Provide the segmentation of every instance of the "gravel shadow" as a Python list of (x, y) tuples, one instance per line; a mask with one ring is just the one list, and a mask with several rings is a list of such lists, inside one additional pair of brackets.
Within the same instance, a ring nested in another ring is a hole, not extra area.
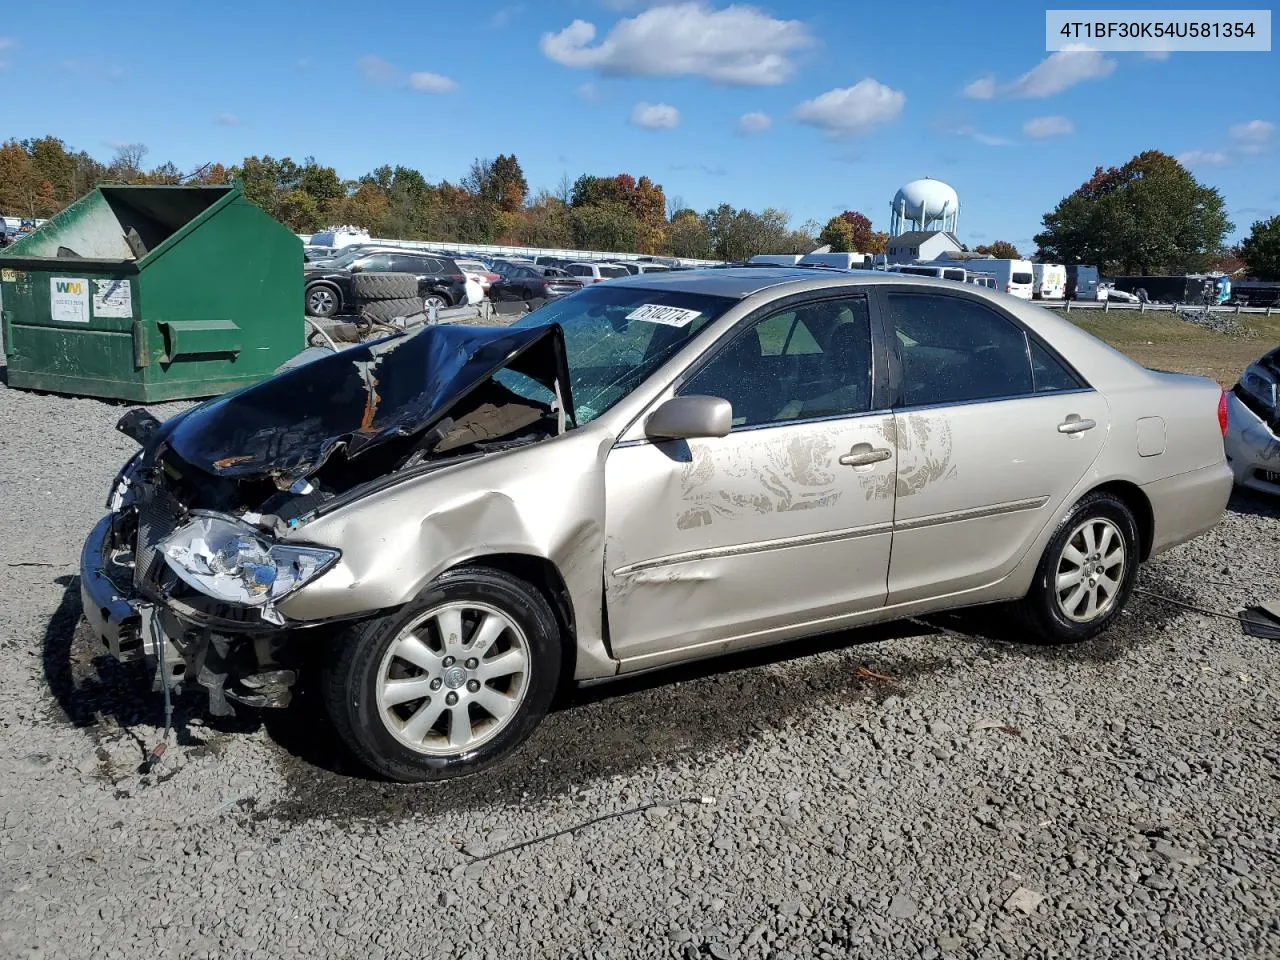
[[(164, 722), (163, 696), (152, 688), (152, 678), (144, 662), (120, 663), (104, 651), (82, 615), (79, 576), (65, 575), (53, 581), (65, 589), (59, 604), (45, 625), (41, 648), (43, 672), (59, 719), (85, 731), (96, 744), (104, 729), (115, 726), (127, 731), (138, 723), (161, 728)], [(174, 723), (176, 742), (181, 746), (203, 746), (207, 741), (191, 732), (189, 720), (199, 717), (207, 730), (230, 733), (250, 733), (260, 725), (258, 717), (217, 718), (207, 714), (205, 692), (199, 689), (174, 698)]]
[(1247, 515), (1272, 519), (1280, 518), (1280, 497), (1272, 497), (1247, 489), (1235, 487), (1227, 507), (1230, 512)]

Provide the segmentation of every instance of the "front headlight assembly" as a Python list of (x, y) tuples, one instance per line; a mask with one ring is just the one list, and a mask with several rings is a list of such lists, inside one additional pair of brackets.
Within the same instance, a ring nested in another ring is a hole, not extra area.
[(339, 551), (318, 547), (275, 543), (247, 524), (217, 515), (199, 514), (160, 543), (160, 549), (170, 568), (189, 586), (215, 599), (261, 609), (262, 618), (272, 623), (283, 624), (283, 617), (274, 609), (274, 602), (296, 590), (322, 573), (339, 558)]

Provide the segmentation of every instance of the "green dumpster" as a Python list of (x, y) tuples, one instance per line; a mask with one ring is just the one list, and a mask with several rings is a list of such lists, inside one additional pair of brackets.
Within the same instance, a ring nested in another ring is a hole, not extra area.
[(3, 336), (9, 386), (143, 402), (216, 395), (266, 376), (305, 346), (301, 240), (245, 198), (237, 186), (99, 186), (13, 246), (0, 250), (0, 332)]

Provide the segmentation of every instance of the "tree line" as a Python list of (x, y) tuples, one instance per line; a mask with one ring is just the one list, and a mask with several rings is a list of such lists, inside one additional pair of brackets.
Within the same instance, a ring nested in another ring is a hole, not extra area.
[[(352, 225), (379, 237), (568, 248), (738, 260), (762, 253), (806, 253), (823, 243), (838, 252), (883, 253), (887, 239), (862, 212), (845, 210), (820, 227), (812, 220), (793, 228), (787, 212), (773, 208), (754, 211), (724, 203), (699, 213), (647, 176), (582, 174), (575, 180), (566, 175), (555, 188), (532, 191), (515, 154), (474, 160), (460, 180), (432, 182), (412, 167), (384, 165), (353, 181), (314, 160), (251, 156), (230, 167), (214, 162), (184, 173), (170, 162), (147, 168), (147, 148), (140, 144), (121, 145), (106, 163), (51, 136), (36, 139), (8, 140), (0, 148), (0, 212), (10, 216), (49, 217), (100, 183), (240, 183), (246, 196), (295, 232), (305, 234), (333, 225)], [(1104, 273), (1174, 273), (1241, 266), (1260, 279), (1280, 279), (1280, 216), (1256, 222), (1249, 237), (1237, 248), (1226, 248), (1224, 239), (1233, 230), (1220, 191), (1199, 183), (1173, 156), (1148, 150), (1119, 167), (1097, 167), (1090, 178), (1043, 216), (1035, 256), (1043, 260), (1097, 265)], [(997, 240), (974, 251), (1000, 257), (1020, 257), (1013, 243)]]

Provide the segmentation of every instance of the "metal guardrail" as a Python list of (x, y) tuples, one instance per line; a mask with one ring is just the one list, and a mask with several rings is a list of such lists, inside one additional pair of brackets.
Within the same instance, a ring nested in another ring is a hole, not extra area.
[(1195, 312), (1200, 313), (1207, 312), (1233, 315), (1254, 314), (1270, 316), (1274, 313), (1280, 314), (1280, 307), (1256, 307), (1216, 305), (1207, 307), (1181, 304), (1130, 303), (1085, 301), (1051, 301), (1041, 300), (1034, 302), (1049, 309), (1060, 309), (1066, 312), (1077, 310), (1100, 310), (1104, 312), (1118, 311), (1123, 312)]

